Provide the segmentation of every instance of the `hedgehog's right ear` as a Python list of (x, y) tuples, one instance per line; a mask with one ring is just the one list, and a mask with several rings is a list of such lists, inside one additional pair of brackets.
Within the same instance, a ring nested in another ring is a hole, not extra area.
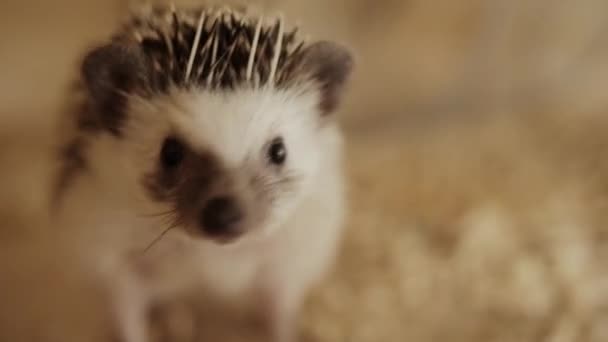
[(82, 76), (93, 108), (86, 114), (92, 116), (85, 119), (94, 126), (108, 131), (115, 135), (120, 135), (122, 123), (125, 121), (128, 98), (129, 94), (137, 93), (145, 90), (146, 81), (148, 72), (147, 61), (140, 47), (123, 44), (113, 43), (98, 48), (88, 53), (85, 57), (81, 68)]
[(303, 71), (311, 76), (320, 88), (321, 96), (319, 107), (323, 115), (328, 115), (336, 110), (342, 97), (344, 89), (351, 75), (354, 63), (353, 57), (350, 51), (346, 48), (338, 44), (327, 41), (322, 41), (313, 44), (303, 51), (302, 64)]

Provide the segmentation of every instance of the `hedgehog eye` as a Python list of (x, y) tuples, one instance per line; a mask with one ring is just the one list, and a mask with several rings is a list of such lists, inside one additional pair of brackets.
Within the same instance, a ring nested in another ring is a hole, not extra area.
[(276, 165), (283, 165), (287, 158), (287, 150), (281, 137), (278, 137), (273, 140), (270, 145), (267, 152), (268, 156), (270, 162)]
[(173, 169), (177, 167), (181, 164), (183, 160), (185, 155), (184, 146), (177, 139), (173, 138), (167, 138), (164, 142), (161, 151), (161, 157), (160, 155), (162, 166), (166, 169)]

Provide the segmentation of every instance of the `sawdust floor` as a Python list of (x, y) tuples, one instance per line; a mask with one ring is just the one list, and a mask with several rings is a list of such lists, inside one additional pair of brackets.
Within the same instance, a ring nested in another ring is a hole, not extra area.
[(322, 341), (608, 341), (608, 293), (606, 229), (606, 164), (603, 160), (608, 139), (604, 138), (606, 123), (587, 124), (581, 120), (519, 120), (512, 118), (499, 118), (486, 123), (452, 124), (419, 133), (402, 130), (394, 135), (383, 133), (352, 140), (350, 159), (352, 213), (343, 253), (335, 273), (310, 303), (304, 325), (306, 334)]

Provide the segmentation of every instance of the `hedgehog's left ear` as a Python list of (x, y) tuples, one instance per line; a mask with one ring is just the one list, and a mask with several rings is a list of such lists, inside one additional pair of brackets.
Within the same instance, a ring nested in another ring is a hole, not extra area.
[(88, 91), (92, 107), (87, 121), (94, 125), (110, 132), (119, 136), (121, 126), (126, 116), (126, 109), (129, 95), (145, 90), (149, 69), (148, 63), (140, 47), (127, 44), (111, 43), (91, 51), (85, 56), (81, 69), (83, 80)]
[(321, 94), (320, 109), (323, 115), (327, 115), (335, 111), (340, 103), (344, 88), (347, 83), (352, 72), (354, 62), (353, 57), (349, 50), (344, 47), (333, 42), (326, 41), (322, 41), (313, 44), (303, 51), (302, 67), (304, 72), (312, 76), (313, 80), (317, 82), (320, 87)]

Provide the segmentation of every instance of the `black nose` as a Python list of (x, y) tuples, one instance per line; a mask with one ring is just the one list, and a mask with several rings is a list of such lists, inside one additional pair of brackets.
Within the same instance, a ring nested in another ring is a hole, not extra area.
[(229, 197), (217, 197), (208, 201), (202, 212), (201, 221), (202, 228), (205, 233), (212, 237), (232, 237), (240, 233), (239, 223), (242, 221), (244, 214), (236, 201)]

